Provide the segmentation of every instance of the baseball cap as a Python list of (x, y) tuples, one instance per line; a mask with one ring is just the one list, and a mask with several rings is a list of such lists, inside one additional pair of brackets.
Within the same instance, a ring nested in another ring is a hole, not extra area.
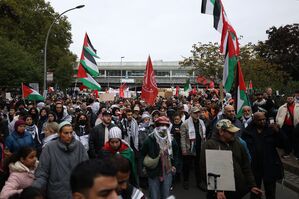
[(108, 110), (107, 110), (103, 112), (102, 115), (112, 115), (112, 113)]
[(223, 120), (218, 121), (216, 125), (216, 128), (219, 129), (223, 129), (228, 131), (232, 133), (235, 133), (239, 131), (241, 129), (239, 128), (238, 128), (232, 124), (230, 120), (226, 119), (221, 119)]
[(191, 108), (191, 113), (201, 112), (199, 111), (201, 110), (197, 107), (195, 106)]

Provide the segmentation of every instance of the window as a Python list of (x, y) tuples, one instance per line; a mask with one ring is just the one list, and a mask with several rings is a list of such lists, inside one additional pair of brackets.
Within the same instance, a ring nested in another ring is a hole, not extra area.
[(163, 77), (169, 77), (170, 75), (170, 71), (155, 71), (156, 76)]

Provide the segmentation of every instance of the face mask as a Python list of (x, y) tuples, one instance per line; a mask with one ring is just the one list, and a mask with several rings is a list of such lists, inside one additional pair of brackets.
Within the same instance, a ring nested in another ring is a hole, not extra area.
[(86, 120), (79, 120), (79, 124), (81, 125), (85, 125), (86, 124)]
[(163, 137), (167, 136), (167, 132), (168, 128), (165, 126), (161, 126), (163, 127), (157, 127), (157, 131), (161, 137)]

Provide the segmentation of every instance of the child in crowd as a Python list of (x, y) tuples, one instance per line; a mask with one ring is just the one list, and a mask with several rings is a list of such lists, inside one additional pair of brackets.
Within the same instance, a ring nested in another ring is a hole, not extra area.
[(34, 179), (34, 174), (36, 167), (37, 169), (38, 162), (36, 156), (36, 151), (34, 148), (30, 147), (21, 147), (18, 152), (11, 156), (8, 162), (9, 171), (10, 173), (9, 177), (4, 186), (0, 194), (0, 198), (3, 199), (7, 199), (11, 196), (17, 193), (21, 193), (22, 192), (24, 188), (31, 186), (32, 183)]

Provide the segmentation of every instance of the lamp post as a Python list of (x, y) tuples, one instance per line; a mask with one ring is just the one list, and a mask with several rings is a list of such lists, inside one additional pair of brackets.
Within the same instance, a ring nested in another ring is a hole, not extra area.
[(126, 57), (122, 56), (121, 59), (121, 67), (120, 65), (121, 69), (121, 78), (120, 83), (122, 83), (122, 76), (123, 78), (122, 73), (122, 59)]
[(44, 81), (43, 85), (44, 95), (46, 98), (45, 94), (46, 96), (47, 90), (47, 48), (49, 35), (52, 28), (54, 24), (61, 16), (70, 11), (77, 9), (83, 8), (86, 5), (80, 5), (78, 6), (77, 6), (73, 8), (67, 10), (63, 12), (59, 15), (56, 17), (54, 19), (48, 30), (45, 41), (44, 52)]

